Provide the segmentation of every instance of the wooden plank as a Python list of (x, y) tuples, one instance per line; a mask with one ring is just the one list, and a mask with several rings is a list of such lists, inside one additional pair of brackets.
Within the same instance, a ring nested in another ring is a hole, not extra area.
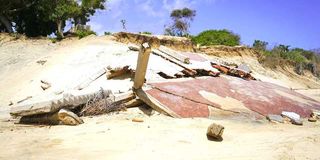
[(151, 52), (151, 48), (148, 43), (143, 43), (140, 48), (137, 64), (134, 81), (134, 84), (133, 88), (136, 89), (140, 89), (143, 85), (145, 81), (145, 77), (147, 69), (149, 58)]
[(124, 103), (125, 107), (127, 108), (131, 108), (139, 106), (143, 104), (143, 103), (144, 102), (139, 99), (133, 99), (129, 101)]
[(88, 86), (94, 81), (102, 76), (106, 73), (106, 71), (104, 68), (102, 69), (97, 72), (93, 74), (89, 77), (83, 81), (78, 85), (73, 89), (81, 90), (87, 87)]
[(184, 69), (185, 70), (184, 73), (185, 74), (188, 76), (193, 77), (198, 73), (195, 70), (191, 69), (185, 65), (173, 58), (167, 55), (162, 52), (158, 51), (160, 50), (153, 49), (152, 52), (154, 54), (161, 57), (162, 58), (169, 61), (170, 62)]
[(159, 48), (159, 52), (160, 51), (173, 58), (181, 62), (186, 64), (190, 64), (190, 58), (187, 57), (181, 54), (180, 54), (176, 51), (171, 49), (164, 46), (160, 46)]
[(181, 117), (167, 107), (151, 96), (142, 89), (137, 89), (135, 92), (136, 94), (141, 100), (152, 108), (160, 113), (166, 114), (171, 116), (175, 118), (181, 118)]

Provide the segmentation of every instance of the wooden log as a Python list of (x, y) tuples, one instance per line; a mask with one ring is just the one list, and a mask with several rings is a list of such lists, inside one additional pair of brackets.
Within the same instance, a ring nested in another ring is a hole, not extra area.
[(151, 96), (142, 89), (139, 89), (135, 90), (136, 95), (145, 103), (155, 110), (161, 113), (171, 116), (175, 118), (181, 118), (181, 117), (167, 107), (157, 100)]
[(190, 64), (190, 58), (189, 58), (178, 53), (178, 52), (163, 46), (161, 46), (159, 47), (159, 51), (160, 51), (173, 58), (181, 62), (186, 64)]
[(81, 90), (87, 87), (88, 86), (94, 81), (102, 76), (106, 73), (106, 71), (104, 68), (102, 69), (97, 72), (93, 74), (89, 77), (83, 81), (78, 85), (74, 88), (80, 90)]
[(147, 69), (149, 58), (151, 52), (151, 48), (148, 43), (143, 43), (140, 48), (140, 49), (138, 57), (137, 65), (135, 75), (133, 88), (136, 89), (140, 89), (143, 85), (145, 81), (145, 77)]

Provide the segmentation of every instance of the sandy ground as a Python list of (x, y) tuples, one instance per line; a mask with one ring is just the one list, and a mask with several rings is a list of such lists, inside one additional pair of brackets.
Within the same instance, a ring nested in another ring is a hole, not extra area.
[[(77, 126), (37, 126), (13, 125), (12, 122), (0, 122), (0, 145), (4, 147), (0, 151), (0, 159), (197, 159), (201, 160), (206, 159), (320, 159), (320, 122), (315, 123), (305, 122), (304, 126), (296, 126), (289, 124), (273, 124), (262, 121), (253, 121), (242, 118), (204, 119), (199, 118), (189, 119), (175, 119), (161, 115), (155, 114), (149, 117), (140, 110), (135, 108), (119, 114), (98, 116), (93, 118), (85, 118), (85, 124)], [(225, 130), (222, 142), (209, 141), (206, 136), (207, 127), (213, 122), (224, 125)], [(143, 118), (145, 122), (139, 123), (130, 121), (135, 117)]]
[[(34, 126), (18, 125), (8, 121), (10, 108), (6, 105), (11, 101), (15, 103), (19, 100), (31, 95), (36, 99), (47, 98), (62, 90), (73, 89), (79, 81), (101, 69), (108, 64), (117, 64), (119, 60), (123, 62), (129, 59), (121, 59), (123, 55), (134, 54), (127, 51), (127, 46), (110, 40), (110, 37), (88, 37), (81, 40), (68, 40), (54, 44), (46, 40), (25, 41), (21, 40), (1, 43), (0, 50), (0, 139), (0, 159), (202, 159), (320, 159), (320, 122), (312, 123), (305, 121), (304, 126), (296, 126), (289, 124), (272, 124), (262, 120), (257, 121), (240, 117), (229, 117), (210, 119), (176, 119), (156, 114), (147, 117), (138, 107), (119, 114), (107, 115), (84, 119), (85, 123), (78, 126)], [(313, 88), (319, 85), (315, 82), (302, 83), (283, 73), (263, 70), (262, 72), (257, 72), (262, 80), (271, 82), (292, 88)], [(128, 79), (107, 80), (102, 77), (89, 86), (87, 90), (95, 90), (100, 87), (111, 89), (115, 92), (124, 92), (131, 88), (133, 82)], [(209, 141), (206, 136), (207, 127), (213, 122), (221, 124), (226, 127), (222, 142)], [(315, 99), (320, 99), (319, 90), (299, 90), (299, 92)], [(52, 88), (44, 91), (40, 88), (42, 78), (52, 83)], [(144, 119), (144, 123), (137, 123), (130, 121), (135, 117), (140, 117)], [(256, 60), (252, 60), (251, 65), (259, 67)], [(43, 65), (36, 62), (40, 60), (46, 60)], [(251, 59), (240, 59), (247, 62)], [(116, 57), (118, 61), (114, 61)]]

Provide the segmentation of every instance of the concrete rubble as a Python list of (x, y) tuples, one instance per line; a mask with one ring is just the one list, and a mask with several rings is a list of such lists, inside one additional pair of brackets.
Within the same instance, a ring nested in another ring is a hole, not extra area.
[[(266, 82), (258, 81), (252, 76), (252, 72), (249, 66), (245, 64), (241, 64), (237, 66), (230, 66), (219, 63), (202, 55), (202, 53), (195, 53), (189, 45), (189, 41), (183, 41), (183, 44), (177, 43), (177, 45), (166, 45), (165, 42), (170, 40), (155, 37), (130, 34), (126, 36), (123, 32), (115, 35), (120, 42), (127, 43), (127, 53), (122, 56), (115, 55), (117, 59), (111, 61), (103, 67), (98, 68), (91, 75), (84, 77), (76, 84), (72, 88), (78, 94), (65, 96), (58, 94), (55, 98), (40, 102), (28, 104), (29, 103), (22, 103), (13, 107), (11, 115), (17, 117), (27, 117), (46, 114), (52, 117), (58, 117), (54, 114), (60, 115), (59, 123), (54, 124), (81, 124), (81, 119), (71, 112), (74, 109), (91, 101), (96, 97), (98, 91), (89, 93), (85, 93), (86, 88), (90, 88), (96, 81), (102, 81), (130, 79), (133, 83), (132, 87), (127, 92), (131, 94), (121, 100), (115, 100), (111, 103), (120, 102), (127, 107), (133, 107), (146, 104), (158, 112), (177, 118), (204, 117), (209, 117), (214, 114), (212, 108), (225, 112), (257, 117), (263, 117), (267, 116), (268, 120), (276, 122), (283, 123), (285, 119), (278, 114), (290, 119), (293, 124), (302, 125), (301, 117), (307, 117), (312, 113), (314, 118), (319, 118), (320, 112), (311, 110), (320, 110), (320, 103), (317, 101), (286, 88)], [(218, 125), (214, 125), (208, 128), (208, 135), (217, 138), (221, 138), (224, 127)], [(55, 85), (46, 81), (41, 81), (41, 88), (45, 91)], [(101, 98), (98, 103), (92, 105), (97, 107), (106, 102)], [(65, 117), (74, 117), (71, 120)]]

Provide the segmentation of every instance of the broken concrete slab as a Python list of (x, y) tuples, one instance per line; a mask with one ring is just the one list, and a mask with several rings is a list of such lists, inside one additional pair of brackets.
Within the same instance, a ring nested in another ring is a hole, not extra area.
[(212, 106), (219, 109), (236, 113), (248, 114), (257, 116), (261, 115), (265, 116), (269, 114), (281, 114), (282, 110), (293, 111), (304, 117), (310, 116), (312, 109), (320, 109), (320, 102), (286, 88), (270, 83), (258, 81), (249, 81), (229, 76), (225, 76), (223, 77), (209, 77), (194, 79), (190, 79), (183, 81), (179, 81), (169, 80), (165, 82), (161, 82), (149, 83), (151, 88), (144, 88), (145, 92), (151, 97), (161, 103), (167, 109), (171, 112), (182, 117), (208, 117), (209, 113), (208, 106)]
[[(39, 114), (50, 113), (55, 112), (65, 107), (69, 109), (71, 109), (75, 107), (85, 103), (90, 99), (95, 96), (97, 92), (91, 93), (85, 93), (73, 92), (76, 94), (65, 94), (62, 96), (56, 96), (55, 98), (35, 103), (25, 104), (18, 105), (12, 108), (10, 114), (13, 116), (27, 116)], [(109, 90), (105, 90), (106, 93)]]
[(279, 115), (269, 114), (268, 114), (266, 118), (268, 119), (266, 120), (269, 120), (271, 122), (280, 123), (284, 123), (284, 121), (283, 117)]

